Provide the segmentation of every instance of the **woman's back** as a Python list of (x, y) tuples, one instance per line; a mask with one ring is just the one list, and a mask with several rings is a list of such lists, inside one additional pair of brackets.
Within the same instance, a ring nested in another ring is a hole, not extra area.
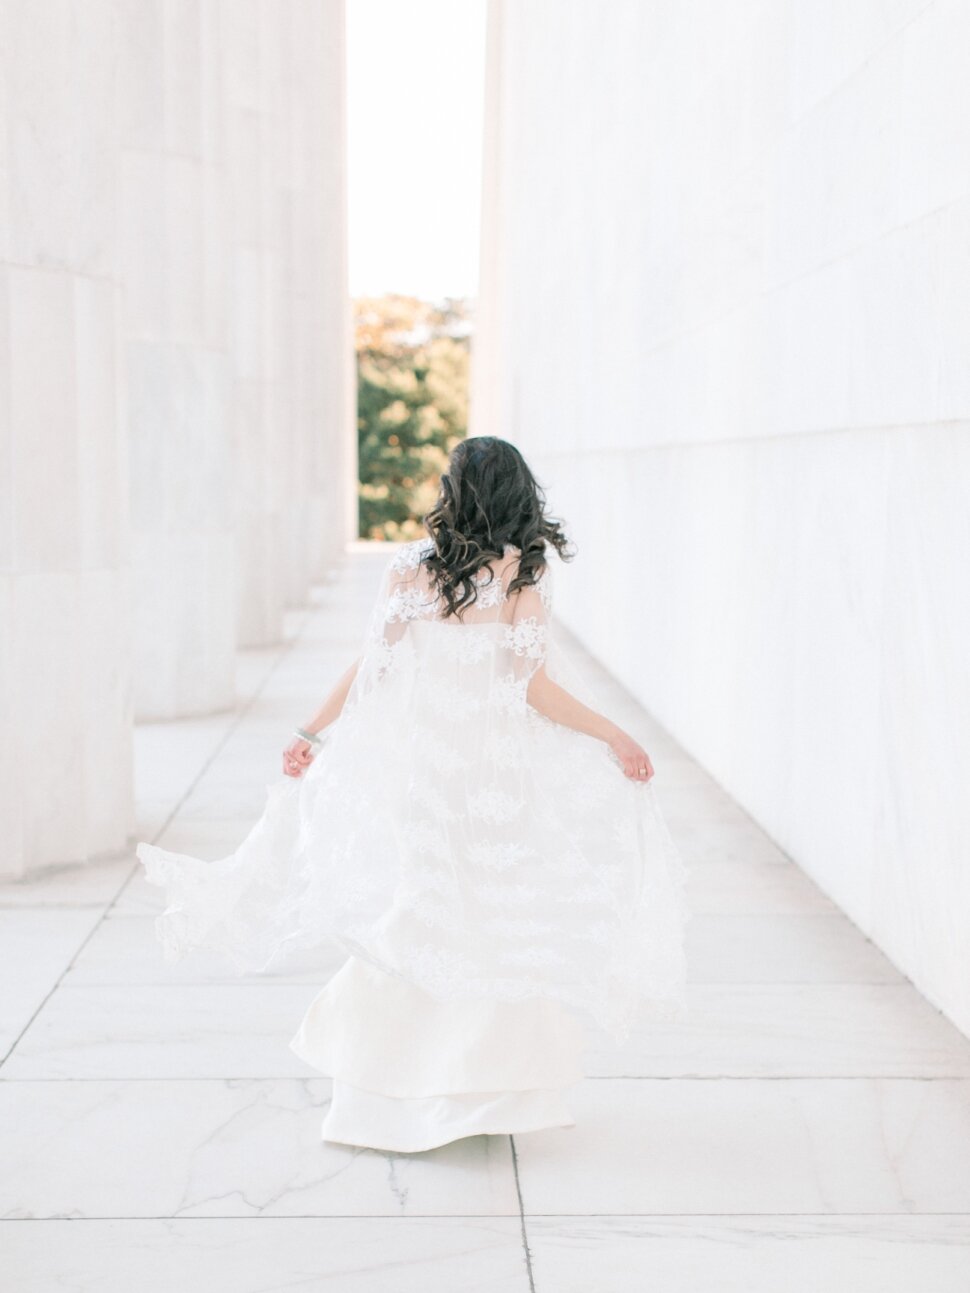
[[(363, 698), (389, 675), (417, 665), (418, 695), (436, 712), (451, 706), (455, 716), (467, 711), (470, 697), (480, 698), (494, 686), (498, 708), (524, 707), (529, 678), (543, 660), (551, 598), (551, 571), (543, 569), (535, 584), (510, 589), (519, 572), (520, 553), (509, 544), (502, 558), (478, 570), (473, 577), (476, 598), (459, 611), (450, 613), (423, 558), (434, 547), (430, 540), (418, 540), (404, 546), (387, 565), (382, 596), (372, 616), (369, 632), (370, 662), (365, 654), (355, 687), (355, 698)], [(439, 696), (434, 695), (435, 685), (442, 687)], [(477, 711), (483, 718), (487, 711), (478, 706)]]
[(389, 564), (386, 593), (392, 604), (392, 612), (402, 619), (432, 619), (452, 626), (465, 626), (493, 622), (511, 623), (513, 619), (522, 617), (523, 594), (527, 603), (533, 590), (544, 595), (544, 605), (548, 606), (551, 598), (548, 565), (543, 569), (532, 588), (509, 589), (520, 569), (521, 553), (511, 544), (505, 545), (504, 555), (481, 566), (471, 578), (476, 593), (474, 601), (457, 612), (449, 613), (444, 599), (437, 591), (432, 573), (424, 558), (435, 549), (433, 539), (419, 539), (403, 546)]

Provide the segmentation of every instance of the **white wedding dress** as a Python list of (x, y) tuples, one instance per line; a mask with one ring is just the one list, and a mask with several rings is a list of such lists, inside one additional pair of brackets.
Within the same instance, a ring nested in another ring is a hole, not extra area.
[(666, 1016), (684, 1010), (685, 873), (649, 784), (629, 781), (607, 745), (540, 716), (527, 702), (528, 683), (537, 667), (589, 704), (596, 699), (558, 642), (548, 565), (536, 584), (511, 590), (519, 551), (507, 546), (503, 561), (477, 575), (477, 599), (460, 620), (445, 616), (421, 559), (431, 539), (397, 548), (387, 565), (350, 695), (308, 770), (298, 779), (283, 777), (269, 786), (263, 816), (233, 854), (211, 863), (142, 843), (137, 850), (149, 880), (166, 888), (167, 906), (155, 925), (170, 960), (198, 946), (222, 952), (243, 972), (284, 972), (293, 959), (334, 944), (348, 954), (344, 964), (312, 1001), (290, 1045), (307, 1062), (333, 1078), (333, 1097), (321, 1130), (328, 1141), (415, 1152), (468, 1135), (571, 1125), (566, 1090), (583, 1076), (584, 1025), (592, 1023), (623, 1042), (639, 1010)]

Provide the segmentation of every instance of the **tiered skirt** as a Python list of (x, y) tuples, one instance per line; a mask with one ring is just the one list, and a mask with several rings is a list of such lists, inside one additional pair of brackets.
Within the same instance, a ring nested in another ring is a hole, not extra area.
[(523, 1132), (576, 1125), (567, 1102), (568, 1088), (583, 1078), (584, 1027), (577, 1017), (554, 1001), (538, 998), (514, 1002), (479, 999), (442, 1000), (352, 955), (312, 1000), (289, 1047), (307, 1063), (332, 1078), (332, 1097), (320, 1130), (323, 1140), (390, 1151), (421, 1152), (467, 1136)]

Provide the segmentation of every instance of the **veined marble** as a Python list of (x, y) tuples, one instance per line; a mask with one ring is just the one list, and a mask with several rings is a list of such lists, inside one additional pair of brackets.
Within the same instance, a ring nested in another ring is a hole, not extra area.
[[(509, 1137), (477, 1137), (412, 1156), (333, 1145), (320, 1140), (320, 1126), (329, 1096), (329, 1078), (259, 1080), (228, 1078), (208, 1081), (150, 1081), (1, 1082), (0, 1089), (4, 1143), (0, 1176), (0, 1217), (8, 1219), (126, 1217), (381, 1217), (465, 1215), (519, 1217)], [(57, 1136), (37, 1134), (44, 1127), (58, 1126)]]
[(469, 1274), (488, 1293), (530, 1293), (518, 1217), (373, 1217), (261, 1217), (258, 1223), (232, 1218), (178, 1220), (88, 1221), (82, 1226), (64, 1221), (51, 1221), (42, 1226), (10, 1226), (3, 1235), (0, 1270), (21, 1293), (47, 1293), (55, 1285), (69, 1293), (120, 1293), (136, 1287), (140, 1293), (171, 1293), (172, 1287), (195, 1287), (208, 1293), (276, 1293), (282, 1287), (331, 1285), (345, 1293), (420, 1293), (468, 1286)]

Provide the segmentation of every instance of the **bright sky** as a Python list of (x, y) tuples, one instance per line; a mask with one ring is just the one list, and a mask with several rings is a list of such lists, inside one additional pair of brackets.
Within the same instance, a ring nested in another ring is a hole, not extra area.
[(476, 296), (478, 272), (480, 181), (485, 32), (485, 0), (348, 0), (349, 219), (350, 289), (353, 296), (399, 292), (433, 300), (446, 296)]

